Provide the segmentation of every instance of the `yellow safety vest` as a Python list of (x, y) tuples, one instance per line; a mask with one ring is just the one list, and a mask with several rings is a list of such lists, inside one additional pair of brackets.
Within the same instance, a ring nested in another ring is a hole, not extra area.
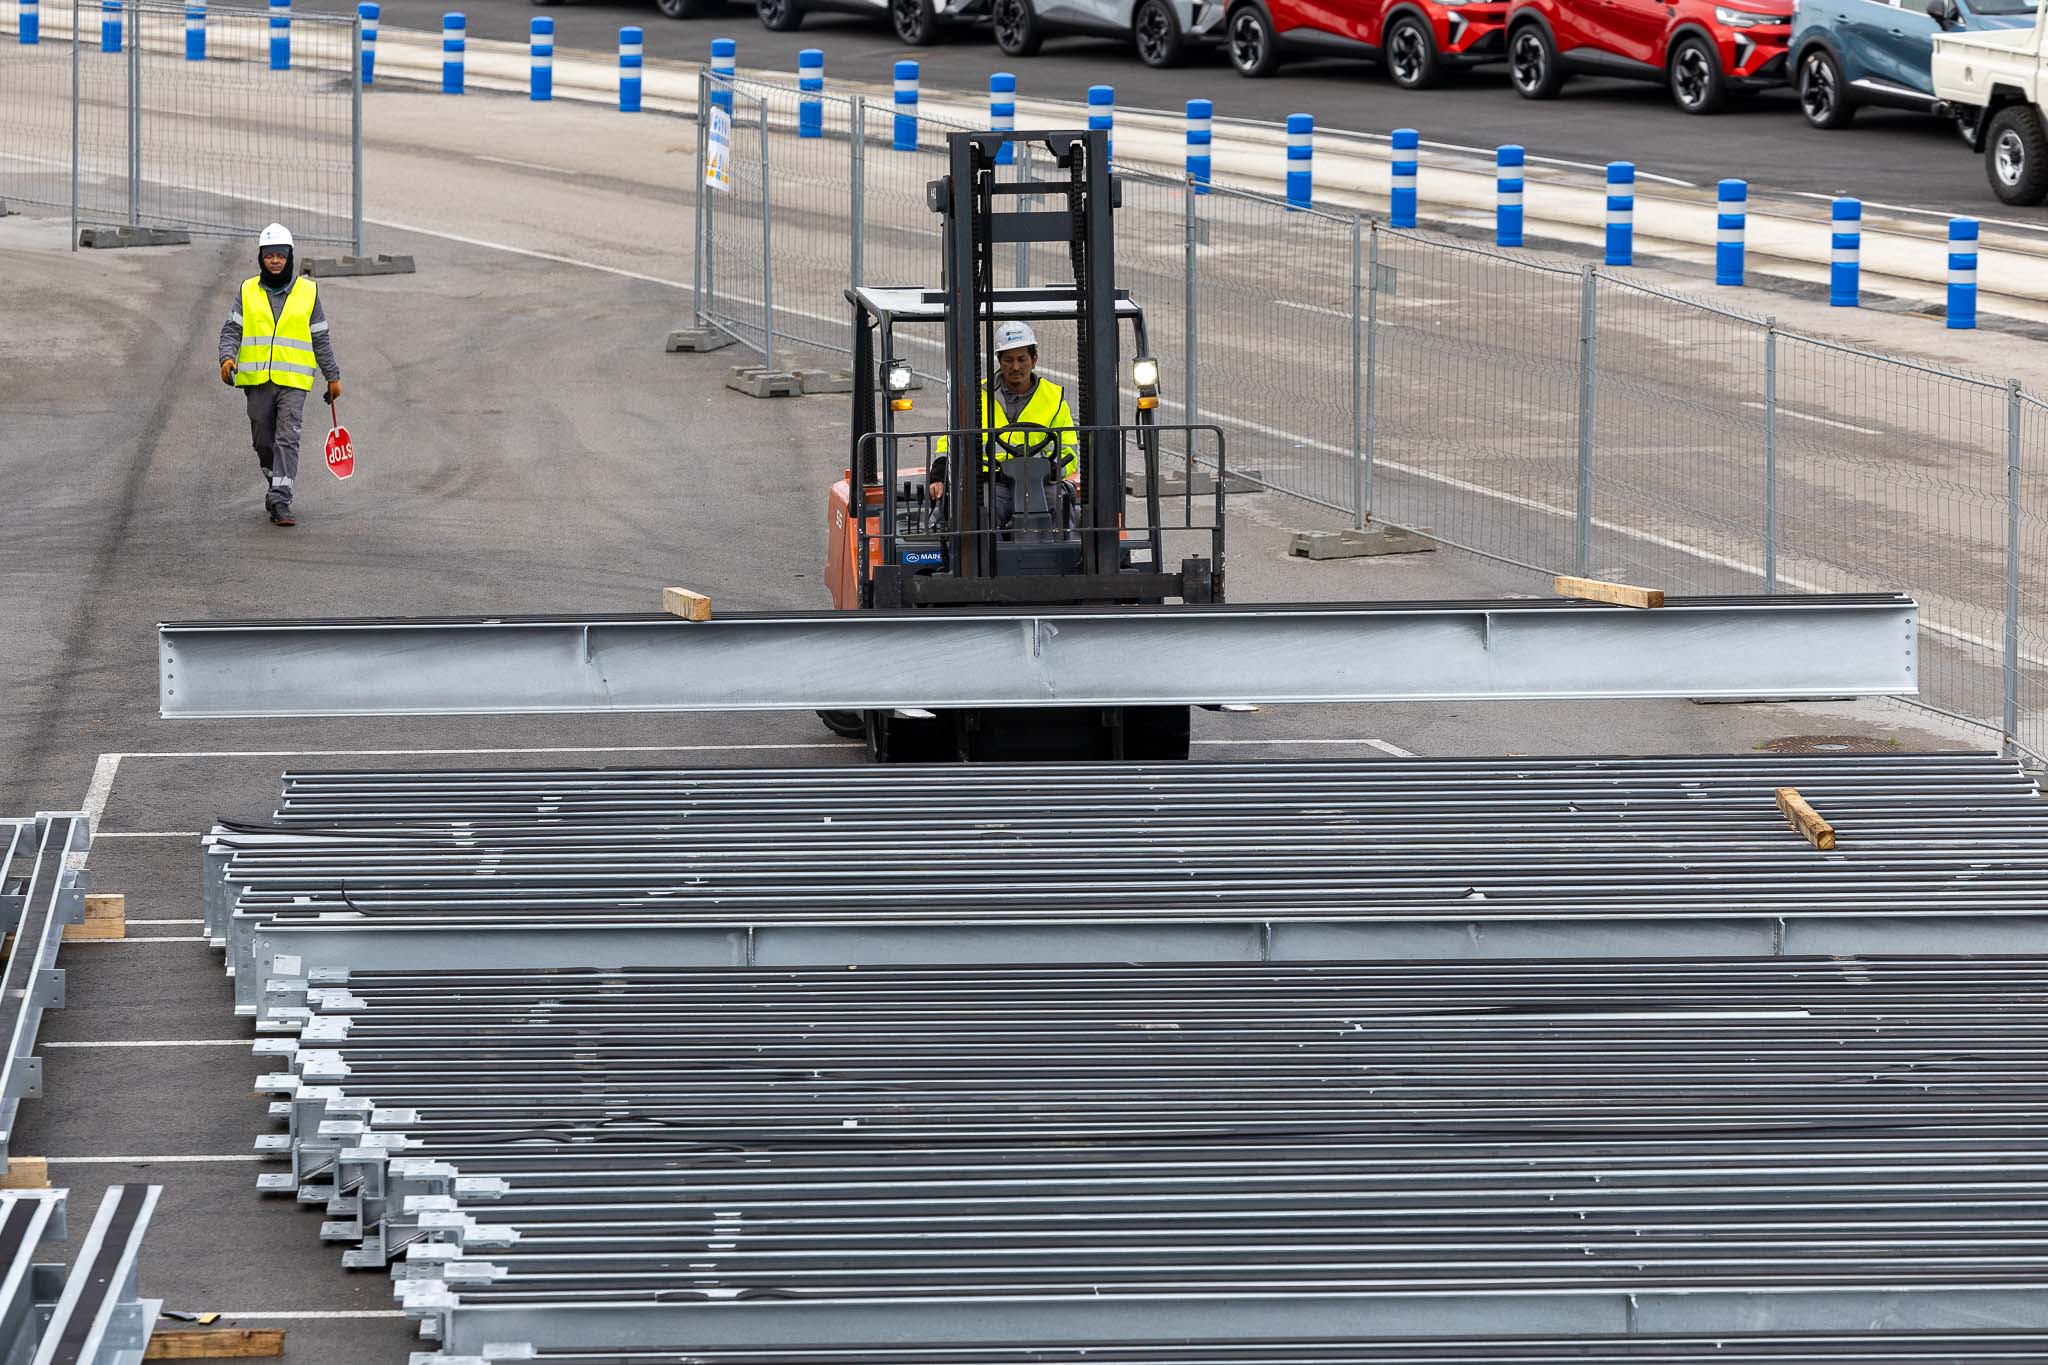
[(300, 277), (288, 292), (281, 317), (273, 317), (268, 294), (258, 275), (245, 281), (241, 295), (242, 336), (234, 379), (236, 386), (247, 387), (268, 383), (310, 391), (318, 372), (312, 340), (311, 320), (316, 298), (316, 286), (311, 278)]
[[(1041, 427), (1059, 433), (1060, 455), (1057, 472), (1062, 475), (1071, 473), (1076, 461), (1077, 439), (1072, 415), (1060, 386), (1041, 376), (1014, 423), (1005, 415), (1000, 403), (993, 401), (985, 382), (981, 394), (981, 425), (989, 430), (986, 445), (990, 463), (999, 464), (1023, 452), (1025, 442), (1019, 438), (1015, 444), (1001, 439), (995, 434), (1013, 425)], [(948, 438), (941, 436), (935, 441), (934, 450), (937, 455), (947, 454)]]

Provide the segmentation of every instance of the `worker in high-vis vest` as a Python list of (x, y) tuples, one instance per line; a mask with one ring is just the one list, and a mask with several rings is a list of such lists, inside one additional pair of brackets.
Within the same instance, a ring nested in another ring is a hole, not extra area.
[(324, 377), (326, 400), (331, 404), (341, 395), (340, 371), (333, 355), (328, 322), (313, 278), (294, 278), (294, 244), (289, 230), (274, 222), (260, 233), (258, 247), (259, 273), (245, 281), (220, 333), (218, 351), (222, 382), (244, 390), (255, 451), (265, 480), (265, 506), (273, 525), (296, 525), (292, 504), (305, 402), (318, 377)]
[[(1077, 437), (1074, 420), (1061, 386), (1034, 373), (1039, 356), (1036, 335), (1027, 323), (1006, 320), (995, 327), (994, 344), (1001, 382), (992, 394), (984, 381), (981, 397), (981, 425), (986, 431), (984, 468), (995, 468), (1018, 454), (1041, 454), (1053, 460), (1057, 477), (1071, 476), (1077, 465)], [(944, 496), (948, 442), (943, 435), (934, 441), (935, 457), (927, 476), (934, 501)], [(1033, 450), (1035, 433), (1016, 432), (1006, 437), (1003, 431), (1012, 426), (1038, 427), (1057, 433), (1057, 452)], [(998, 482), (994, 488), (998, 524), (1008, 523), (1015, 494), (1008, 486)]]

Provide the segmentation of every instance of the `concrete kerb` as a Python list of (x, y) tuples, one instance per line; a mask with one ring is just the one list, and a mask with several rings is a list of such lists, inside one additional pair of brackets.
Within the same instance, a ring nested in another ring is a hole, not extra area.
[[(1947, 280), (1946, 223), (1880, 209), (1867, 212), (1863, 230), (1863, 269), (1865, 276), (1925, 289), (1945, 289)], [(1605, 239), (1606, 192), (1602, 172), (1536, 162), (1529, 164), (1526, 220), (1531, 231), (1563, 241), (1595, 246)], [(1384, 215), (1392, 192), (1389, 145), (1378, 137), (1318, 130), (1317, 206)], [(1638, 250), (1712, 253), (1716, 236), (1715, 188), (1663, 185), (1646, 178), (1637, 183), (1634, 219)], [(1825, 273), (1831, 247), (1826, 204), (1767, 203), (1753, 187), (1747, 218), (1747, 251), (1752, 264), (1781, 263), (1798, 271)], [(1493, 154), (1424, 146), (1422, 221), (1492, 219), (1496, 192)], [(1278, 126), (1223, 120), (1210, 153), (1217, 182), (1279, 197), (1283, 191), (1285, 130)], [(2048, 303), (2048, 241), (1986, 226), (1980, 247), (1979, 278), (1983, 296)], [(1185, 124), (1181, 115), (1118, 109), (1117, 160), (1124, 166), (1178, 178), (1184, 170)], [(528, 87), (531, 60), (525, 43), (468, 40), (468, 84), (476, 88), (524, 93)], [(617, 57), (556, 49), (554, 97), (610, 103), (617, 101)], [(439, 36), (387, 29), (380, 38), (379, 76), (439, 82)], [(696, 114), (696, 68), (650, 63), (643, 69), (643, 109), (690, 116)], [(986, 94), (922, 91), (919, 111), (937, 120), (978, 128), (987, 122)], [(1079, 103), (1019, 100), (1018, 126), (1079, 126), (1086, 117)], [(887, 99), (891, 88), (883, 83), (834, 82), (833, 92)], [(741, 71), (740, 78), (787, 85), (788, 73)], [(1755, 287), (1726, 293), (1730, 307), (1767, 292)]]

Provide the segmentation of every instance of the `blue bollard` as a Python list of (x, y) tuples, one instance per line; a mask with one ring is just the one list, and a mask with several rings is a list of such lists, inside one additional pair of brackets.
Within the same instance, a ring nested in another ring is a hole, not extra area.
[(269, 0), (269, 69), (276, 71), (285, 71), (291, 68), (291, 52), (290, 33), (291, 19), (290, 0)]
[(1305, 112), (1288, 115), (1286, 122), (1286, 172), (1285, 179), (1286, 201), (1290, 211), (1311, 207), (1313, 191), (1313, 117)]
[(442, 36), (443, 47), (442, 88), (444, 93), (459, 95), (464, 92), (464, 75), (466, 36), (466, 17), (458, 11), (444, 14)]
[(817, 139), (823, 136), (823, 103), (821, 98), (824, 88), (824, 54), (822, 49), (806, 48), (798, 53), (798, 82), (800, 94), (798, 108), (798, 130), (800, 138)]
[(530, 100), (538, 102), (552, 101), (552, 72), (554, 49), (555, 19), (548, 16), (534, 17), (530, 23)]
[(20, 0), (18, 39), (20, 45), (39, 45), (39, 0)]
[(712, 41), (710, 66), (712, 81), (711, 99), (714, 106), (722, 109), (730, 116), (733, 111), (733, 83), (736, 77), (736, 40), (720, 38)]
[(1499, 147), (1497, 153), (1497, 179), (1496, 244), (1502, 247), (1519, 247), (1523, 245), (1523, 208), (1525, 149), (1519, 145), (1510, 144)]
[(1211, 159), (1213, 103), (1205, 99), (1192, 99), (1186, 102), (1186, 173), (1196, 194), (1208, 194), (1211, 175)]
[(207, 34), (206, 11), (204, 5), (188, 3), (185, 7), (185, 57), (187, 61), (204, 61), (206, 57), (206, 40)]
[(1635, 166), (1627, 162), (1611, 162), (1607, 168), (1606, 240), (1605, 264), (1612, 266), (1628, 266), (1633, 264), (1633, 223)]
[(1107, 158), (1113, 163), (1114, 91), (1113, 87), (1106, 85), (1093, 85), (1087, 90), (1088, 129), (1104, 131)]
[(644, 37), (643, 29), (636, 26), (624, 26), (619, 31), (619, 89), (618, 104), (621, 112), (639, 112), (641, 108)]
[(375, 55), (381, 5), (373, 0), (361, 0), (357, 7), (362, 30), (362, 55), (361, 84), (366, 88), (374, 83)]
[(1419, 154), (1419, 131), (1412, 129), (1396, 129), (1392, 135), (1390, 217), (1392, 226), (1398, 228), (1414, 228), (1417, 223)]
[(915, 151), (917, 147), (917, 123), (919, 64), (913, 60), (899, 60), (894, 65), (894, 106), (893, 151)]
[(1715, 284), (1721, 286), (1742, 286), (1744, 282), (1747, 184), (1741, 179), (1724, 179), (1719, 182), (1717, 194), (1717, 221), (1715, 267)]
[(1831, 206), (1832, 234), (1830, 285), (1830, 305), (1838, 307), (1855, 307), (1859, 305), (1860, 285), (1860, 201), (1852, 198), (1836, 198)]
[(1977, 274), (1979, 221), (1971, 218), (1952, 218), (1949, 223), (1949, 244), (1946, 324), (1949, 329), (1975, 329), (1977, 314)]
[[(989, 95), (990, 127), (992, 131), (1007, 132), (1015, 129), (1015, 94), (1018, 81), (1014, 73), (996, 72), (989, 77)], [(996, 165), (1013, 165), (1016, 157), (1015, 144), (1005, 141), (999, 149), (995, 158)]]
[(101, 52), (108, 54), (120, 54), (123, 49), (123, 25), (121, 0), (102, 0), (101, 33)]

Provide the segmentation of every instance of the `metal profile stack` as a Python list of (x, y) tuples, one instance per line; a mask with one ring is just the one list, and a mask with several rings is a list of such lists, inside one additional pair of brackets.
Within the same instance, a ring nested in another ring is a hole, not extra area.
[(43, 1011), (64, 1006), (64, 977), (56, 962), (65, 925), (83, 921), (90, 825), (85, 813), (42, 812), (30, 818), (0, 820), (0, 925), (4, 925), (4, 964), (0, 964), (0, 1027), (7, 1035), (6, 1053), (0, 1060), (0, 1171), (4, 1171), (19, 1101), (41, 1096), (42, 1068), (34, 1049)]
[(0, 1357), (12, 1365), (133, 1365), (142, 1360), (160, 1310), (160, 1301), (139, 1298), (135, 1265), (161, 1186), (110, 1186), (77, 1251), (68, 1276), (63, 1266), (38, 1262), (43, 1243), (59, 1243), (67, 1238), (67, 1191), (0, 1192)]
[[(497, 1359), (812, 1363), (890, 1361), (1235, 1365), (1502, 1360), (1868, 1362), (2048, 1359), (2048, 940), (2048, 843), (2039, 794), (2011, 763), (1968, 756), (1559, 762), (806, 772), (291, 774), (274, 824), (212, 836), (208, 919), (261, 1002), (279, 1132), (258, 1146), (291, 1165), (259, 1183), (325, 1208), (324, 1232), (356, 1266), (387, 1266), (442, 1365)], [(1823, 855), (1783, 827), (1771, 794), (1795, 784), (1837, 825), (1843, 847)], [(1846, 924), (1905, 943), (1851, 959), (1796, 955), (1795, 938)], [(1218, 926), (1249, 933), (1233, 953), (1101, 952), (1106, 943), (1171, 950)], [(724, 957), (646, 962), (642, 945), (702, 934)], [(468, 940), (466, 960), (437, 962), (437, 935)]]

